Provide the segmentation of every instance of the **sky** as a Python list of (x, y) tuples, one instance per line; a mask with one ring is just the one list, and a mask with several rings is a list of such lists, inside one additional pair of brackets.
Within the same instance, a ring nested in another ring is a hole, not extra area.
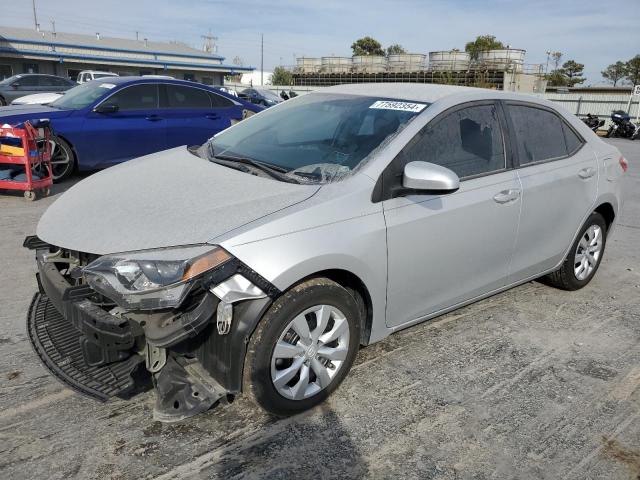
[[(464, 49), (464, 44), (478, 35), (491, 34), (512, 47), (527, 50), (525, 64), (546, 64), (548, 51), (562, 51), (564, 61), (572, 59), (584, 64), (585, 85), (602, 83), (601, 71), (608, 65), (619, 60), (625, 61), (640, 53), (640, 0), (626, 1), (623, 8), (610, 8), (611, 4), (597, 0), (421, 0), (377, 0), (357, 1), (317, 0), (296, 1), (292, 0), (243, 0), (227, 1), (205, 0), (35, 0), (41, 29), (51, 30), (52, 19), (58, 31), (135, 38), (137, 30), (140, 37), (160, 41), (179, 40), (201, 50), (203, 44), (202, 35), (212, 34), (217, 37), (217, 53), (225, 57), (228, 64), (238, 57), (245, 64), (260, 68), (260, 38), (264, 35), (264, 70), (271, 70), (278, 65), (294, 65), (296, 56), (320, 57), (330, 55), (351, 56), (351, 42), (365, 35), (373, 36), (385, 46), (397, 42), (412, 54), (455, 48)], [(34, 23), (31, 0), (0, 0), (0, 25), (32, 28)]]

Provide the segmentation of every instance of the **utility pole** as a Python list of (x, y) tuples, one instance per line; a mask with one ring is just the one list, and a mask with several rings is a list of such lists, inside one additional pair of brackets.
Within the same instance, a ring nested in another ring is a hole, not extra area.
[(54, 37), (56, 36), (55, 21), (55, 20), (51, 19), (53, 20), (50, 20), (52, 27), (52, 33)]
[(217, 49), (216, 43), (218, 39), (218, 37), (212, 35), (211, 30), (209, 30), (209, 34), (207, 35), (201, 35), (201, 36), (205, 41), (203, 46), (203, 50), (206, 52), (212, 54), (213, 52), (214, 54)]
[(260, 78), (261, 82), (260, 83), (262, 87), (263, 85), (264, 62), (263, 63), (264, 57), (264, 36), (265, 35), (261, 34), (261, 65)]
[(39, 25), (37, 20), (37, 16), (36, 9), (35, 0), (32, 0), (33, 13), (35, 29), (38, 31), (39, 31)]
[(136, 41), (139, 41), (139, 31), (137, 31), (135, 32), (136, 36)]

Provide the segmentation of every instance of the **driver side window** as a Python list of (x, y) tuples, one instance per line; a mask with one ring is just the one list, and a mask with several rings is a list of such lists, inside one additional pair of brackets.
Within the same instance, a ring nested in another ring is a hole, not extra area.
[(118, 105), (118, 111), (137, 110), (144, 110), (157, 109), (159, 98), (157, 84), (140, 84), (127, 87), (105, 100), (104, 105)]
[(405, 163), (413, 161), (423, 161), (439, 165), (448, 168), (453, 171), (461, 178), (477, 176), (501, 170), (506, 168), (506, 160), (501, 126), (495, 105), (478, 105), (459, 109), (440, 118), (434, 123), (430, 123), (409, 142), (403, 151)]

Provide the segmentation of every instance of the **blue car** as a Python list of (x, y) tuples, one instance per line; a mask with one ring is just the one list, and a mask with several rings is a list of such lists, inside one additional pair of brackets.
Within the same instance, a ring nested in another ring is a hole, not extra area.
[(69, 176), (75, 170), (91, 170), (100, 169), (144, 155), (183, 145), (200, 145), (217, 133), (249, 115), (260, 112), (263, 108), (205, 85), (179, 80), (143, 77), (112, 77), (82, 84), (67, 91), (63, 96), (46, 106), (38, 105), (9, 106), (0, 108), (0, 124), (15, 124), (26, 120), (49, 118), (54, 131), (52, 162), (54, 180), (59, 181)]

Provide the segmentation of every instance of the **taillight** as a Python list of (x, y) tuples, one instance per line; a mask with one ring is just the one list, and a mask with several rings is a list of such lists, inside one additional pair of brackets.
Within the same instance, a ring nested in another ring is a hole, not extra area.
[(627, 172), (628, 168), (628, 162), (622, 155), (619, 159), (619, 163), (623, 171), (623, 172)]

